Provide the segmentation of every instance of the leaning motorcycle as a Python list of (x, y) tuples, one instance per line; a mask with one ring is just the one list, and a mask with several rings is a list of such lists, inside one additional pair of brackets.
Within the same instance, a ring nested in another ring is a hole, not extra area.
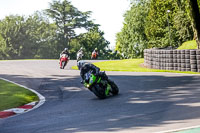
[(90, 70), (89, 72), (85, 74), (84, 86), (94, 93), (97, 97), (101, 99), (105, 99), (107, 97), (111, 95), (117, 95), (119, 93), (119, 89), (117, 85), (114, 82), (107, 78), (108, 79), (105, 79), (102, 77), (98, 75), (94, 75)]
[(59, 62), (60, 66), (60, 69), (64, 69), (67, 64), (69, 60), (69, 56), (66, 54), (62, 54), (60, 58), (60, 64)]
[(77, 55), (77, 62), (81, 60), (83, 56), (83, 52), (78, 52)]

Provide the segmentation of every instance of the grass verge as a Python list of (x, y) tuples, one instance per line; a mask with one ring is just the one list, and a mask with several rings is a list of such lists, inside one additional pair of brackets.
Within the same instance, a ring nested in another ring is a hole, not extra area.
[[(107, 61), (99, 62), (92, 63), (97, 66), (102, 70), (100, 71), (121, 71), (138, 72), (164, 72), (179, 73), (196, 74), (200, 74), (200, 73), (194, 72), (188, 72), (168, 70), (151, 69), (150, 69), (143, 67), (142, 66), (143, 62), (144, 64), (144, 59), (142, 58), (140, 59), (133, 59), (117, 60)], [(73, 66), (72, 69), (77, 69), (77, 67), (75, 66)]]
[(11, 108), (13, 108), (29, 103), (34, 101), (38, 101), (39, 99), (37, 95), (31, 91), (17, 85), (0, 79), (0, 111)]
[(184, 42), (180, 47), (176, 48), (181, 50), (182, 49), (197, 49), (197, 45), (196, 40), (191, 40), (193, 41), (190, 41)]

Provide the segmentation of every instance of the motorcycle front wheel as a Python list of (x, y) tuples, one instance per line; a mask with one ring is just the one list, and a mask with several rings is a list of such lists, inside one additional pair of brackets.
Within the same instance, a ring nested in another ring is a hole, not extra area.
[(105, 99), (106, 97), (105, 92), (106, 91), (102, 88), (97, 84), (93, 86), (91, 90), (99, 99)]
[(66, 62), (64, 61), (62, 61), (62, 68), (63, 70), (66, 65)]

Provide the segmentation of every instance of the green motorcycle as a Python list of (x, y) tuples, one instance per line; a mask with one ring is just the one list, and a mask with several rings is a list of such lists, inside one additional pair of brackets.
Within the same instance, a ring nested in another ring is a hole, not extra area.
[[(85, 74), (84, 86), (94, 93), (97, 97), (101, 99), (105, 99), (107, 97), (111, 95), (117, 95), (119, 93), (119, 89), (117, 85), (112, 81), (110, 79), (106, 78), (104, 76), (96, 75), (95, 75), (91, 72), (89, 72)], [(105, 74), (104, 71), (103, 73)]]

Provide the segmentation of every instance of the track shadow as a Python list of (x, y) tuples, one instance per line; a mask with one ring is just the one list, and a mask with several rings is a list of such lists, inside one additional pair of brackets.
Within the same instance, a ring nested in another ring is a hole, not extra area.
[(0, 132), (7, 133), (15, 131), (16, 133), (24, 131), (28, 132), (29, 131), (36, 133), (64, 133), (87, 132), (96, 132), (103, 131), (101, 132), (118, 131), (128, 129), (136, 130), (145, 128), (146, 127), (156, 127), (163, 124), (181, 123), (183, 120), (196, 119), (200, 118), (200, 101), (199, 96), (200, 92), (199, 85), (200, 87), (199, 76), (169, 76), (171, 77), (163, 76), (148, 76), (132, 75), (134, 76), (121, 75), (109, 76), (119, 86), (120, 92), (118, 96), (108, 98), (104, 100), (100, 100), (97, 98), (80, 84), (80, 76), (67, 76), (66, 78), (61, 75), (52, 75), (52, 78), (31, 78), (21, 75), (4, 75), (0, 74), (1, 77), (17, 82), (33, 89), (34, 89), (46, 97), (47, 101), (44, 105), (36, 110), (14, 118), (5, 120), (4, 122), (0, 124)]

